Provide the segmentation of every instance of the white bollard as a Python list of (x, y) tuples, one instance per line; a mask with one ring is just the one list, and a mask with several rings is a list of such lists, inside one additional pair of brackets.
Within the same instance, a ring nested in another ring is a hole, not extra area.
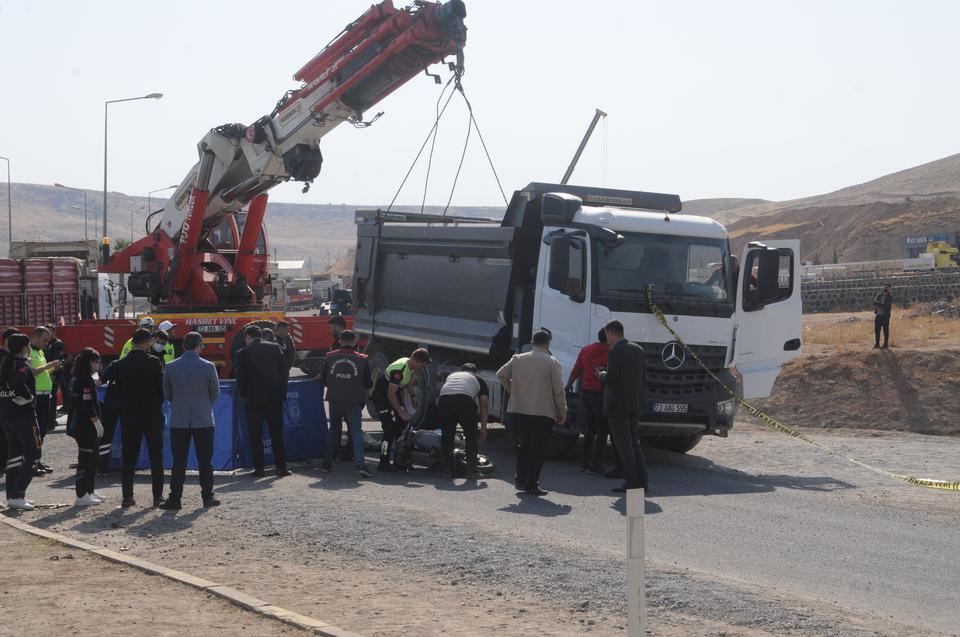
[(628, 533), (627, 541), (628, 563), (628, 637), (643, 637), (645, 633), (645, 591), (644, 560), (644, 527), (645, 493), (644, 489), (629, 489), (626, 494)]

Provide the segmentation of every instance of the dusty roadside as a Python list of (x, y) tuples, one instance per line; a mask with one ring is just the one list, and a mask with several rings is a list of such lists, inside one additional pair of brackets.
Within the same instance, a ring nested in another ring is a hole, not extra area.
[(3, 566), (4, 587), (0, 595), (3, 620), (0, 624), (0, 636), (99, 635), (138, 634), (156, 636), (190, 635), (196, 637), (221, 637), (227, 634), (243, 634), (269, 637), (306, 635), (310, 633), (243, 611), (212, 595), (129, 568), (108, 562), (98, 557), (29, 535), (0, 523), (0, 555), (4, 555)]

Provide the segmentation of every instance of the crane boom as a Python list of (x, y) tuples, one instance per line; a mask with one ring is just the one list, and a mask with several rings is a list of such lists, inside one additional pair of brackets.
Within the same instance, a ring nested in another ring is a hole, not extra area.
[(150, 297), (153, 303), (180, 306), (250, 306), (263, 295), (267, 276), (267, 248), (262, 226), (268, 190), (289, 180), (304, 182), (304, 193), (319, 174), (323, 160), (319, 145), (321, 139), (344, 121), (364, 128), (363, 113), (432, 64), (456, 55), (450, 67), (458, 76), (463, 71), (463, 49), (466, 40), (465, 5), (461, 0), (449, 0), (443, 4), (418, 0), (406, 8), (396, 9), (391, 0), (382, 0), (355, 20), (292, 76), (302, 85), (283, 94), (271, 112), (250, 125), (226, 124), (211, 129), (198, 143), (198, 160), (179, 185), (151, 234), (112, 257), (104, 272), (131, 272), (129, 286), (133, 295)]
[(574, 156), (563, 177), (560, 183), (566, 185), (569, 181), (582, 153), (592, 134), (599, 120), (606, 117), (607, 113), (597, 108), (594, 116), (589, 126), (576, 151)]

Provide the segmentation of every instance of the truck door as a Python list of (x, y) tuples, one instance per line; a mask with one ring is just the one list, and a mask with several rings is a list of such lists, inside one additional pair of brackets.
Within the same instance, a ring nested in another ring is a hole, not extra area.
[(542, 326), (549, 329), (553, 336), (551, 351), (561, 364), (565, 375), (569, 373), (581, 348), (590, 343), (589, 260), (589, 243), (586, 237), (564, 233), (549, 239), (549, 249), (542, 251), (538, 277), (538, 298), (535, 306), (533, 331)]
[(732, 363), (742, 377), (743, 398), (757, 398), (769, 396), (783, 363), (801, 354), (802, 315), (800, 276), (799, 239), (749, 244), (743, 251), (737, 285), (736, 328)]

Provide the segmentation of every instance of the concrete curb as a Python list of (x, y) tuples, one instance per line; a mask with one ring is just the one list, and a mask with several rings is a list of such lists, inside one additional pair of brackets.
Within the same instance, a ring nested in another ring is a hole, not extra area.
[(279, 607), (230, 587), (183, 572), (168, 568), (131, 556), (83, 542), (58, 533), (36, 527), (5, 515), (0, 515), (0, 521), (8, 526), (35, 536), (55, 541), (66, 546), (94, 554), (106, 560), (138, 569), (147, 573), (160, 576), (204, 591), (221, 598), (247, 611), (303, 629), (322, 637), (365, 637), (308, 616)]

